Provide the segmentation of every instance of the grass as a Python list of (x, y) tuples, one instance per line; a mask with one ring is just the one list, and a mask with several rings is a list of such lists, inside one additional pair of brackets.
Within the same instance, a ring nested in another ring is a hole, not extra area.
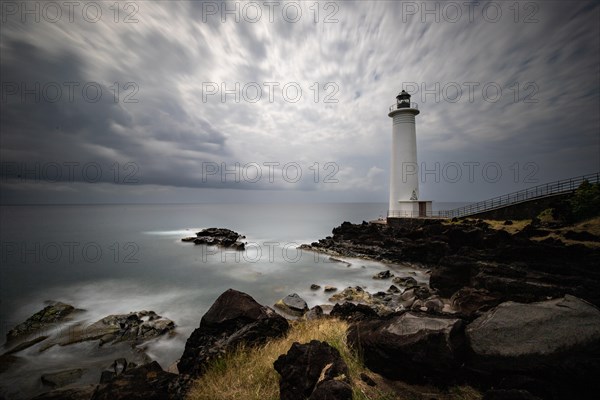
[[(312, 321), (291, 321), (291, 328), (286, 337), (270, 341), (262, 346), (251, 348), (239, 348), (226, 354), (220, 359), (213, 362), (207, 369), (204, 375), (195, 382), (188, 395), (188, 400), (228, 400), (233, 399), (256, 400), (279, 400), (279, 376), (273, 367), (273, 362), (282, 354), (286, 354), (293, 342), (307, 343), (311, 340), (325, 341), (338, 350), (348, 366), (353, 389), (353, 400), (427, 399), (432, 398), (448, 400), (481, 400), (481, 394), (472, 388), (464, 386), (453, 387), (446, 391), (429, 387), (409, 385), (402, 382), (391, 382), (367, 370), (358, 356), (347, 346), (346, 339), (347, 322), (335, 319), (320, 319)], [(365, 373), (378, 384), (374, 387), (369, 386), (360, 379), (360, 373)]]

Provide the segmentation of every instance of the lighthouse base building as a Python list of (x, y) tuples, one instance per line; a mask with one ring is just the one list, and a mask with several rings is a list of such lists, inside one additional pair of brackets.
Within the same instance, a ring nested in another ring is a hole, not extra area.
[(416, 135), (415, 118), (420, 112), (416, 103), (410, 103), (410, 95), (403, 90), (396, 98), (397, 102), (389, 108), (388, 115), (393, 121), (391, 155), (390, 182), (388, 218), (415, 218), (432, 216), (432, 201), (425, 201), (419, 198), (419, 173), (418, 169)]

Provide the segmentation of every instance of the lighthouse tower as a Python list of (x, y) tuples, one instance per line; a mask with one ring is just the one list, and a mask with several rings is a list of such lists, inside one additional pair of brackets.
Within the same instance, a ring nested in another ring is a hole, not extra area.
[(390, 190), (388, 218), (413, 218), (431, 216), (431, 201), (422, 201), (419, 197), (419, 178), (417, 156), (415, 118), (420, 112), (416, 103), (411, 103), (409, 94), (403, 90), (396, 98), (398, 102), (390, 107), (388, 115), (393, 121), (391, 156)]

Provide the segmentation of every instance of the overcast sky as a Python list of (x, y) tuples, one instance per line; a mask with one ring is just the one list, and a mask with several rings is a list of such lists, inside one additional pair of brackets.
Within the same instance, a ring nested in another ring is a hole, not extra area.
[(152, 2), (148, 1), (114, 2), (1, 2), (1, 163), (0, 201), (4, 203), (233, 202), (280, 201), (387, 201), (392, 123), (386, 112), (401, 89), (407, 89), (421, 111), (417, 118), (418, 155), (421, 171), (421, 198), (437, 201), (475, 201), (545, 182), (600, 171), (600, 111), (599, 88), (600, 8), (597, 2), (404, 2), (396, 1), (206, 2), (194, 1)]

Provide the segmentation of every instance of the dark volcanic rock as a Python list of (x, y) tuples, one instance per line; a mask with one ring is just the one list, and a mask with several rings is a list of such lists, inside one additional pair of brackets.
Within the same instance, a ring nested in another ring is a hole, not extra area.
[(85, 325), (81, 324), (73, 326), (47, 342), (41, 350), (45, 350), (54, 345), (59, 345), (63, 346), (86, 341), (99, 340), (101, 346), (105, 344), (123, 342), (139, 343), (145, 341), (167, 334), (175, 329), (175, 323), (171, 320), (156, 314), (154, 311), (143, 311), (126, 314), (110, 315), (90, 325)]
[(373, 276), (373, 279), (382, 279), (380, 280), (388, 279), (394, 276), (390, 271), (391, 270), (385, 270), (387, 271), (382, 271), (378, 273)]
[(268, 307), (262, 306), (249, 295), (235, 290), (229, 289), (220, 296), (202, 318), (199, 328), (195, 329), (187, 341), (184, 352), (178, 364), (179, 373), (195, 376), (200, 375), (208, 362), (218, 357), (224, 352), (243, 343), (249, 345), (261, 344), (270, 338), (279, 337), (285, 334), (289, 328), (287, 320)]
[(352, 390), (349, 384), (348, 370), (347, 366), (336, 349), (324, 342), (314, 340), (307, 344), (293, 343), (288, 353), (279, 357), (274, 363), (275, 370), (281, 375), (280, 382), (280, 400), (319, 400), (330, 399), (343, 400), (352, 398)]
[(463, 331), (463, 322), (459, 319), (427, 316), (408, 312), (387, 320), (362, 321), (351, 326), (348, 332), (348, 341), (351, 346), (361, 351), (364, 356), (365, 365), (371, 370), (391, 379), (400, 379), (419, 383), (432, 382), (447, 382), (457, 373), (464, 359), (463, 344), (464, 340)]
[(154, 362), (140, 366), (124, 372), (104, 386), (100, 386), (91, 399), (92, 400), (162, 400), (169, 399), (169, 386), (175, 379), (177, 375), (164, 371), (155, 360)]
[[(465, 331), (470, 350), (469, 366), (480, 372), (484, 371), (490, 376), (498, 376), (523, 375), (542, 380), (544, 384), (537, 385), (539, 390), (557, 393), (559, 398), (586, 398), (598, 390), (597, 378), (600, 374), (600, 310), (589, 303), (568, 295), (561, 299), (529, 304), (506, 302), (489, 311), (468, 325)], [(545, 398), (547, 393), (537, 393), (530, 389), (534, 395), (540, 394)], [(522, 389), (519, 387), (512, 387), (509, 389)]]
[(378, 315), (376, 311), (372, 308), (366, 305), (362, 304), (355, 304), (348, 302), (341, 303), (343, 304), (336, 303), (330, 313), (331, 316), (339, 318), (348, 321), (359, 321), (376, 318)]
[(26, 336), (44, 329), (53, 324), (64, 321), (75, 309), (73, 306), (61, 302), (57, 302), (47, 306), (43, 309), (30, 317), (25, 321), (9, 331), (7, 334), (7, 342), (10, 342), (20, 337)]
[(455, 292), (451, 298), (452, 307), (456, 310), (465, 315), (471, 315), (478, 311), (484, 311), (496, 306), (502, 301), (498, 296), (492, 294), (484, 289), (477, 289), (466, 287)]
[(231, 248), (241, 251), (245, 249), (245, 243), (238, 241), (246, 237), (234, 231), (223, 228), (208, 228), (196, 233), (197, 237), (195, 238), (185, 238), (181, 240), (185, 242), (193, 241), (193, 243), (198, 245), (201, 244)]
[(469, 286), (470, 283), (473, 265), (475, 261), (467, 257), (453, 256), (448, 256), (441, 260), (439, 265), (432, 270), (430, 277), (430, 286), (438, 291), (443, 296), (449, 297), (456, 291), (465, 286)]
[(321, 306), (317, 305), (304, 314), (304, 318), (307, 320), (314, 320), (319, 319), (323, 317), (323, 310)]
[(294, 316), (301, 316), (308, 310), (308, 306), (305, 300), (303, 300), (297, 293), (293, 293), (278, 301), (274, 306)]
[[(449, 297), (463, 286), (484, 289), (507, 300), (532, 302), (569, 294), (585, 299), (600, 307), (600, 272), (597, 267), (600, 263), (600, 249), (587, 247), (583, 245), (568, 245), (550, 238), (543, 241), (530, 240), (532, 236), (549, 232), (540, 232), (540, 223), (534, 223), (522, 233), (513, 235), (504, 230), (493, 229), (483, 221), (463, 220), (461, 224), (446, 224), (439, 221), (416, 221), (414, 226), (399, 226), (380, 224), (353, 224), (346, 222), (333, 230), (333, 236), (320, 240), (317, 245), (303, 247), (343, 256), (360, 257), (387, 262), (416, 262), (432, 266), (431, 286), (439, 290), (440, 296)], [(584, 233), (580, 238), (594, 239)]]

